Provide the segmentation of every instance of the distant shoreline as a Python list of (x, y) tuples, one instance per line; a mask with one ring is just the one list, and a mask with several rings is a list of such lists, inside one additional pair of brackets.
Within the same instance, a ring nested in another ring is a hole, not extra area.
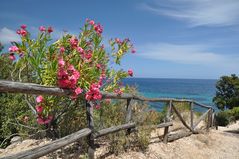
[(161, 78), (155, 77), (129, 77), (124, 79), (161, 79), (176, 80), (209, 80), (216, 81), (219, 79), (210, 79), (202, 78), (204, 79), (196, 78), (169, 78), (159, 77)]

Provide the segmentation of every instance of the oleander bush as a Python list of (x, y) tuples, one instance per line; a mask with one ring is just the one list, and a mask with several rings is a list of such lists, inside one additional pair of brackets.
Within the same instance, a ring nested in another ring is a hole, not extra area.
[[(6, 53), (2, 53), (0, 57), (0, 79), (41, 84), (47, 86), (56, 86), (65, 89), (71, 90), (72, 94), (68, 97), (61, 97), (41, 95), (31, 95), (0, 93), (0, 135), (1, 147), (7, 147), (12, 136), (17, 135), (24, 137), (42, 138), (45, 137), (54, 139), (63, 137), (79, 130), (87, 126), (85, 108), (86, 101), (91, 103), (94, 110), (94, 119), (96, 131), (97, 130), (125, 123), (126, 100), (120, 100), (102, 99), (101, 91), (113, 92), (119, 95), (123, 93), (138, 93), (135, 89), (122, 85), (122, 79), (133, 76), (133, 70), (129, 68), (127, 71), (114, 68), (119, 68), (122, 58), (130, 51), (135, 54), (135, 50), (129, 39), (122, 39), (117, 38), (109, 40), (109, 45), (107, 50), (102, 42), (103, 38), (102, 34), (103, 28), (100, 23), (96, 23), (92, 20), (87, 20), (78, 35), (73, 35), (66, 33), (59, 39), (54, 40), (50, 37), (53, 31), (53, 27), (48, 27), (40, 26), (37, 37), (32, 37), (25, 24), (16, 32), (21, 38), (21, 42), (12, 42), (12, 44)], [(118, 153), (134, 147), (140, 149), (146, 149), (149, 142), (150, 133), (153, 129), (138, 129), (140, 130), (129, 135), (125, 135), (125, 130), (102, 138), (109, 143), (111, 152)], [(133, 120), (140, 126), (157, 124), (161, 121), (163, 121), (164, 113), (159, 113), (150, 109), (146, 102), (132, 101), (133, 109)], [(84, 151), (86, 148), (86, 143), (83, 139), (81, 143)]]

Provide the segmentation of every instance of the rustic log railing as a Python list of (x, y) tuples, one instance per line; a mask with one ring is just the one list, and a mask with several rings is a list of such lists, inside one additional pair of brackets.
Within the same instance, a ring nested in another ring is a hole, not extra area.
[[(95, 147), (94, 140), (99, 137), (123, 130), (127, 130), (126, 135), (130, 133), (132, 129), (137, 131), (136, 125), (132, 120), (132, 108), (130, 104), (132, 100), (136, 100), (152, 102), (163, 102), (168, 104), (168, 107), (165, 122), (155, 126), (158, 128), (164, 128), (164, 135), (163, 142), (166, 143), (185, 136), (188, 136), (193, 133), (197, 133), (196, 128), (201, 121), (208, 117), (207, 121), (207, 129), (213, 126), (213, 119), (214, 115), (212, 107), (196, 102), (192, 100), (185, 99), (163, 98), (148, 98), (131, 94), (124, 94), (120, 95), (113, 93), (102, 92), (103, 98), (120, 99), (127, 99), (126, 112), (126, 124), (114, 126), (97, 131), (96, 132), (94, 128), (93, 113), (93, 108), (90, 102), (86, 102), (86, 112), (88, 127), (72, 134), (42, 146), (28, 150), (12, 155), (4, 157), (4, 159), (8, 159), (37, 158), (48, 154), (58, 149), (76, 141), (83, 137), (87, 137), (88, 141), (88, 158), (93, 159), (94, 157)], [(72, 92), (69, 90), (56, 87), (43, 86), (38, 84), (28, 83), (15, 82), (11, 81), (0, 80), (0, 92), (15, 93), (34, 94), (62, 96), (69, 96)], [(181, 134), (173, 136), (169, 136), (169, 127), (173, 125), (172, 120), (170, 116), (173, 110), (175, 113), (186, 128), (191, 131)], [(181, 115), (174, 104), (174, 103), (178, 102), (185, 102), (190, 104), (190, 124), (188, 125)], [(193, 108), (196, 106), (202, 107), (208, 109), (194, 124)]]

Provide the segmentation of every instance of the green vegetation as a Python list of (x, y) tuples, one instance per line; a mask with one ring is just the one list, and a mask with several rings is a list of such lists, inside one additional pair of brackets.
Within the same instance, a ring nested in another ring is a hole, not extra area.
[(217, 82), (216, 86), (217, 92), (216, 90), (216, 95), (213, 99), (213, 101), (219, 109), (224, 110), (225, 106), (227, 107), (225, 108), (231, 109), (239, 105), (239, 77), (234, 74), (230, 75), (232, 76), (222, 76), (218, 82)]
[(235, 120), (239, 120), (239, 107), (234, 107), (233, 109), (222, 111), (217, 114), (216, 117), (217, 124), (220, 126), (226, 126), (232, 122), (237, 121)]
[[(49, 129), (48, 125), (39, 125), (36, 121), (36, 116), (34, 113), (35, 96), (20, 94), (16, 94), (0, 93), (0, 142), (1, 148), (8, 146), (12, 137), (16, 135), (19, 135), (24, 138), (35, 138), (37, 139), (46, 137), (53, 138), (53, 139), (63, 137), (86, 127), (85, 100), (74, 100), (64, 97), (55, 97), (55, 99), (62, 106), (54, 109), (56, 118), (55, 118), (53, 123), (54, 129)], [(147, 103), (136, 101), (132, 101), (133, 112), (132, 116), (132, 120), (137, 123), (138, 131), (134, 132), (129, 135), (125, 135), (127, 131), (123, 131), (103, 137), (99, 139), (109, 143), (109, 152), (117, 154), (130, 149), (139, 150), (146, 150), (149, 144), (151, 131), (155, 128), (145, 129), (145, 126), (160, 124), (165, 116), (166, 109), (162, 112), (157, 112), (150, 109)], [(98, 130), (109, 127), (125, 123), (126, 100), (110, 100), (107, 99), (100, 102), (100, 109), (94, 109), (94, 121), (96, 130)], [(13, 63), (4, 53), (4, 56), (0, 56), (0, 79), (16, 80), (19, 78), (13, 72), (15, 67), (17, 67), (15, 62)], [(124, 92), (129, 93), (137, 94), (137, 89), (126, 87)], [(83, 150), (87, 150), (87, 145), (85, 140), (81, 140), (80, 144)], [(27, 72), (22, 71), (21, 76), (27, 76)]]
[[(239, 78), (237, 75), (233, 74), (230, 76), (223, 76), (217, 81), (216, 88), (216, 95), (213, 99), (213, 101), (216, 105), (221, 111), (218, 114), (217, 112), (216, 118), (217, 124), (220, 126), (225, 126), (229, 124), (231, 122), (239, 119)], [(226, 111), (225, 109), (226, 107)]]

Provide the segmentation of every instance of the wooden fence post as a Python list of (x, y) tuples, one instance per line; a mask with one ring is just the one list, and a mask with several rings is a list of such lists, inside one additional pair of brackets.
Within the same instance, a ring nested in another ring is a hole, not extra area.
[[(168, 110), (167, 108), (166, 122), (169, 122), (170, 121), (170, 117), (172, 108), (172, 100), (170, 100), (169, 103)], [(164, 135), (163, 142), (166, 143), (168, 142), (169, 126), (168, 126), (164, 128)]]
[(131, 99), (127, 99), (126, 112), (127, 113), (126, 116), (126, 123), (130, 122), (132, 117), (132, 107), (130, 103), (131, 101)]
[[(132, 117), (132, 105), (130, 104), (131, 100), (132, 99), (127, 99), (126, 112), (126, 123), (129, 123), (131, 121)], [(132, 129), (127, 129), (127, 134), (126, 132), (127, 135), (130, 134), (130, 130)]]
[(216, 126), (215, 125), (215, 114), (213, 110), (212, 115), (212, 127)]
[(87, 122), (88, 128), (92, 131), (91, 134), (88, 135), (88, 158), (90, 159), (94, 159), (94, 154), (95, 150), (94, 143), (94, 135), (93, 137), (94, 129), (93, 114), (93, 108), (92, 103), (91, 103), (88, 101), (86, 101), (86, 112)]
[(194, 112), (193, 109), (194, 103), (192, 101), (190, 104), (190, 109), (191, 123), (191, 127), (193, 131), (194, 129), (194, 125), (193, 127), (194, 123), (193, 125)]
[(212, 112), (211, 114), (212, 110), (210, 107), (208, 114), (208, 119), (207, 128), (207, 132), (211, 126), (211, 122)]

